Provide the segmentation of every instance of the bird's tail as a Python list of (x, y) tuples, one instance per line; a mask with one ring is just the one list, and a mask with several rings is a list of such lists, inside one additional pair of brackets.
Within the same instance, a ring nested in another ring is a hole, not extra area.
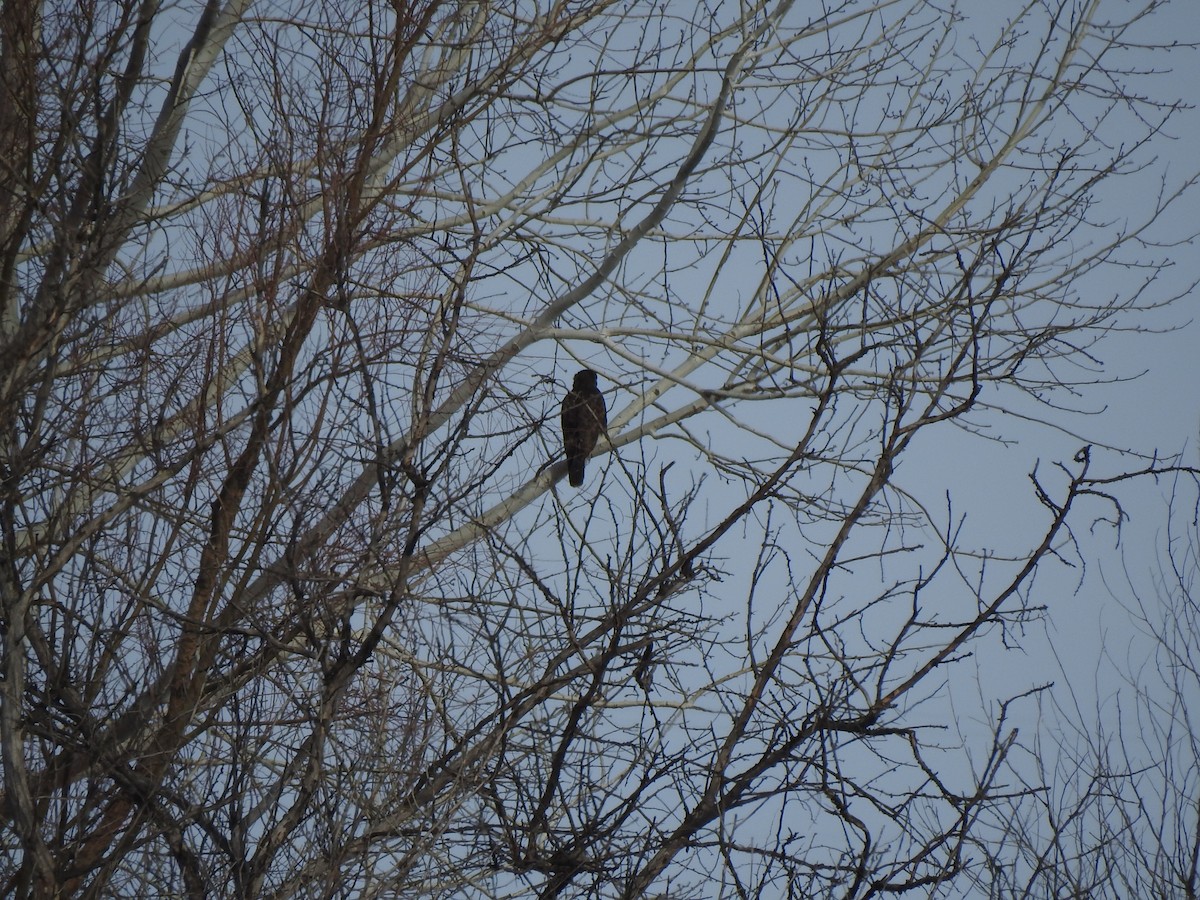
[(586, 458), (582, 457), (572, 457), (567, 459), (569, 482), (572, 487), (580, 487), (584, 479), (585, 466)]

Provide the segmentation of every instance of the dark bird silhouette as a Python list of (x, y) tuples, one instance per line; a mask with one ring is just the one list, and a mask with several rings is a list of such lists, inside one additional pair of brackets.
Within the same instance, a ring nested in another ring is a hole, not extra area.
[(589, 369), (581, 369), (574, 377), (573, 386), (564, 399), (561, 414), (564, 450), (568, 467), (569, 483), (576, 488), (583, 484), (586, 460), (595, 447), (600, 436), (605, 431), (607, 423), (607, 411), (603, 396), (597, 385), (597, 373)]
[(655, 658), (654, 649), (654, 643), (651, 639), (647, 643), (635, 669), (634, 676), (637, 683), (643, 690), (647, 692), (652, 688)]

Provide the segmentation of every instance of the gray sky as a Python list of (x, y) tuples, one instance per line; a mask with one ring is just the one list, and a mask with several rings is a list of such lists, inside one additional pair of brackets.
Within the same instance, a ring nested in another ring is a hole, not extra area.
[[(1137, 746), (1144, 733), (1137, 716), (1163, 714), (1135, 701), (1131, 683), (1169, 700), (1155, 655), (1155, 640), (1129, 611), (1140, 601), (1155, 615), (1170, 615), (1154, 589), (1167, 536), (1167, 503), (1173, 484), (1146, 479), (1116, 489), (1127, 514), (1118, 549), (1112, 526), (1093, 521), (1112, 510), (1099, 501), (1078, 506), (1074, 529), (1084, 553), (1086, 569), (1048, 566), (1038, 575), (1032, 601), (1049, 607), (1045, 628), (1034, 626), (1021, 636), (1019, 648), (1003, 650), (992, 640), (973, 662), (979, 681), (966, 677), (969, 667), (952, 678), (949, 688), (955, 709), (976, 709), (980, 692), (997, 698), (1012, 694), (1024, 686), (1054, 682), (1054, 700), (1077, 714), (1085, 734), (1101, 731), (1112, 737), (1122, 716), (1135, 753), (1143, 753), (1148, 764), (1156, 749)], [(1183, 453), (1182, 463), (1200, 465), (1200, 297), (1194, 292), (1143, 322), (1127, 321), (1166, 333), (1113, 335), (1095, 350), (1107, 375), (1124, 377), (1146, 372), (1134, 380), (1110, 384), (1085, 395), (1081, 405), (1096, 414), (1063, 418), (1064, 424), (1086, 438), (1135, 452)], [(1047, 484), (1063, 483), (1052, 467), (1057, 460), (1073, 467), (1072, 457), (1082, 440), (1034, 427), (1012, 430), (1019, 443), (1008, 448), (963, 442), (961, 463), (951, 466), (935, 451), (924, 458), (932, 478), (954, 471), (956, 500), (976, 525), (967, 534), (1006, 535), (1016, 542), (1027, 522), (1031, 539), (1047, 515), (1029, 490), (1013, 490), (1038, 461)], [(1158, 139), (1155, 152), (1165, 163), (1166, 187), (1173, 190), (1200, 167), (1200, 110), (1180, 111), (1167, 130), (1174, 140)], [(1162, 93), (1200, 103), (1200, 51), (1182, 47), (1168, 55), (1147, 56), (1175, 70), (1153, 80)], [(1200, 3), (1176, 1), (1144, 23), (1149, 40), (1200, 39)], [(1175, 264), (1160, 273), (1161, 294), (1184, 293), (1200, 275), (1200, 249), (1193, 240), (1164, 252)], [(1127, 209), (1144, 209), (1161, 170), (1108, 185), (1107, 214), (1118, 218)], [(1150, 232), (1162, 243), (1177, 242), (1200, 230), (1196, 191), (1166, 213)], [(1015, 720), (1027, 741), (1037, 725), (1053, 727), (1043, 708), (1032, 702), (1019, 709)], [(1096, 447), (1092, 474), (1111, 474), (1136, 462)], [(1098, 290), (1120, 290), (1121, 274), (1108, 271), (1088, 287)], [(1196, 488), (1185, 484), (1180, 491), (1185, 519), (1196, 496)], [(1185, 707), (1200, 708), (1200, 696), (1183, 697)], [(921, 464), (922, 454), (914, 454), (904, 464)]]

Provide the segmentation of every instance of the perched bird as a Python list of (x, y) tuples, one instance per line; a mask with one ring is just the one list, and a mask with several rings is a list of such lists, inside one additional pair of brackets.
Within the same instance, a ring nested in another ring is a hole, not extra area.
[(574, 377), (573, 386), (564, 399), (561, 414), (564, 450), (568, 467), (569, 483), (575, 487), (582, 486), (586, 461), (607, 425), (607, 411), (603, 396), (597, 385), (597, 373), (589, 369), (581, 369)]
[(654, 648), (654, 641), (648, 641), (640, 657), (634, 673), (634, 677), (637, 683), (643, 690), (648, 692), (652, 688), (655, 661)]

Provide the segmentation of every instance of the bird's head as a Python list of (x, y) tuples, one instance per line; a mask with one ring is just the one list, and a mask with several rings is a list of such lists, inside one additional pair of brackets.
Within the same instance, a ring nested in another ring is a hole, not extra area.
[(573, 383), (573, 389), (595, 389), (598, 387), (597, 380), (598, 377), (596, 372), (590, 369), (580, 369), (575, 375)]

